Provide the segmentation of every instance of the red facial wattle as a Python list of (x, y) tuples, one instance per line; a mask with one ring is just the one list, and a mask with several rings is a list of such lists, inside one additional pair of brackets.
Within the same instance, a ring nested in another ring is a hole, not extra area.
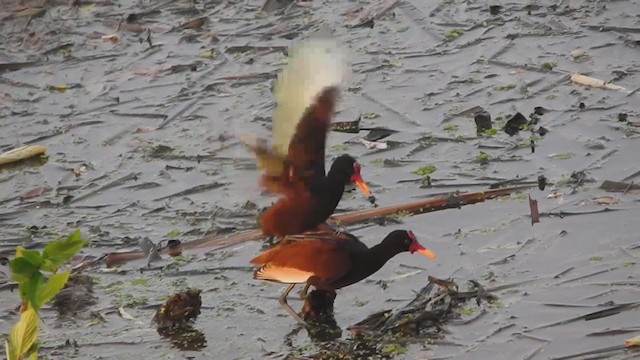
[(360, 165), (357, 161), (353, 165), (353, 174), (350, 179), (350, 181), (356, 185), (366, 197), (370, 196), (370, 192), (367, 185), (366, 184), (362, 178), (360, 174)]
[(436, 258), (436, 254), (430, 250), (421, 245), (417, 240), (417, 239), (412, 231), (407, 231), (408, 235), (412, 242), (409, 248), (409, 251), (412, 255), (414, 252), (418, 252), (429, 258), (434, 259)]

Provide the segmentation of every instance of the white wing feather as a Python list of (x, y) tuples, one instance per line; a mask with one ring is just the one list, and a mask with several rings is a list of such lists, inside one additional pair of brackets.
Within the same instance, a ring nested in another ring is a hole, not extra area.
[(272, 145), (274, 150), (283, 155), (287, 154), (290, 140), (294, 133), (297, 125), (307, 107), (315, 101), (315, 97), (326, 87), (339, 86), (341, 82), (348, 74), (348, 68), (345, 54), (339, 47), (335, 40), (327, 36), (308, 38), (290, 49), (288, 63), (278, 77), (274, 92), (277, 105), (273, 115), (272, 132)]

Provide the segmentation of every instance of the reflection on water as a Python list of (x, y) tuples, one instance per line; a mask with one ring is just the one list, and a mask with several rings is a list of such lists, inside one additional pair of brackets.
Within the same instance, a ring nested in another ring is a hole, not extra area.
[(166, 327), (159, 327), (157, 330), (159, 335), (166, 339), (170, 340), (173, 346), (181, 350), (192, 351), (197, 351), (207, 347), (207, 342), (205, 336), (202, 332), (189, 325), (180, 325), (182, 326)]

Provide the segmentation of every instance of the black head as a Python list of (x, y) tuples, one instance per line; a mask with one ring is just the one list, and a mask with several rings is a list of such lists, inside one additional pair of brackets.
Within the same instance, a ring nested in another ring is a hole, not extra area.
[(346, 184), (350, 183), (353, 175), (358, 171), (358, 175), (359, 173), (360, 167), (358, 162), (351, 156), (347, 154), (343, 154), (336, 158), (333, 162), (330, 171), (335, 178), (342, 180)]
[(394, 230), (386, 236), (382, 243), (386, 247), (390, 250), (387, 250), (394, 253), (399, 253), (408, 251), (412, 254), (418, 252), (430, 258), (434, 259), (437, 256), (432, 252), (420, 244), (412, 231), (404, 230)]
[(339, 181), (344, 185), (352, 183), (359, 187), (365, 196), (371, 196), (368, 187), (362, 178), (360, 172), (361, 166), (353, 157), (347, 154), (343, 154), (334, 160), (329, 173), (330, 177)]

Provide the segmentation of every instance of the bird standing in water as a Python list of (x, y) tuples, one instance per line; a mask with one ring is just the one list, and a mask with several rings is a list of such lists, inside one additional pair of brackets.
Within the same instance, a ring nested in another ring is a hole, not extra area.
[(303, 284), (312, 285), (318, 289), (326, 291), (333, 291), (356, 283), (368, 277), (378, 271), (390, 259), (403, 252), (418, 252), (430, 258), (436, 258), (435, 254), (420, 244), (412, 231), (396, 230), (391, 232), (378, 244), (369, 248), (354, 236), (345, 232), (337, 233), (330, 231), (320, 230), (286, 237), (272, 247), (252, 259), (251, 263), (259, 267), (254, 273), (255, 279), (277, 282), (289, 285), (279, 298), (280, 305), (295, 319), (302, 324), (307, 325), (304, 321), (287, 303), (287, 296), (296, 284)]

